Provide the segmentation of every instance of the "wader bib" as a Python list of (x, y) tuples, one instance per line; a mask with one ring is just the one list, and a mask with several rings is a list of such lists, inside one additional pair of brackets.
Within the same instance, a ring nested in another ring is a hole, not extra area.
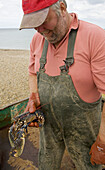
[(79, 96), (74, 86), (70, 75), (68, 75), (68, 69), (74, 62), (73, 54), (76, 35), (77, 30), (72, 30), (69, 35), (67, 57), (65, 60), (65, 65), (60, 67), (62, 73), (58, 76), (50, 76), (45, 73), (46, 56), (47, 52), (48, 43), (45, 39), (45, 43), (40, 61), (40, 68), (37, 74), (38, 88), (40, 99), (41, 105), (45, 105), (42, 107), (45, 117), (45, 125), (41, 128), (40, 133), (40, 138), (39, 161), (39, 170), (60, 170), (61, 161), (64, 153), (65, 147), (66, 147), (69, 153), (71, 158), (75, 165), (77, 170), (102, 170), (101, 166), (99, 165), (92, 166), (90, 162), (90, 157), (89, 152), (92, 145), (95, 142), (99, 129), (101, 117), (101, 98), (97, 102), (91, 103), (87, 103), (82, 100)]

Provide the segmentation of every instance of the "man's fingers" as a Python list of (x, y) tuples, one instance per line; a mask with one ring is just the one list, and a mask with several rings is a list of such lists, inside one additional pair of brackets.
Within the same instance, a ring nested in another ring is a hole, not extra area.
[(90, 160), (92, 165), (95, 165), (95, 163), (93, 159), (91, 158)]
[(90, 149), (89, 155), (93, 154), (92, 153), (92, 151)]

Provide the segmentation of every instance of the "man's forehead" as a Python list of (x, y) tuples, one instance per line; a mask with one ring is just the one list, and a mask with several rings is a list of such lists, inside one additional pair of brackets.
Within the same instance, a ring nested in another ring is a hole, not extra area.
[(49, 11), (46, 18), (44, 22), (50, 19), (51, 18), (55, 17), (56, 15), (55, 9), (54, 11), (51, 7), (49, 7)]

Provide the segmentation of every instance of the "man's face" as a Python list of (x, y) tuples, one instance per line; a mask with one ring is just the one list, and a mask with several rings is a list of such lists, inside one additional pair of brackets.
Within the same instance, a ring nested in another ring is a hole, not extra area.
[(44, 36), (50, 43), (55, 44), (60, 42), (63, 38), (67, 32), (68, 30), (66, 20), (62, 15), (62, 12), (59, 17), (54, 10), (50, 8), (49, 11), (48, 15), (44, 23), (38, 27), (35, 28), (38, 32)]

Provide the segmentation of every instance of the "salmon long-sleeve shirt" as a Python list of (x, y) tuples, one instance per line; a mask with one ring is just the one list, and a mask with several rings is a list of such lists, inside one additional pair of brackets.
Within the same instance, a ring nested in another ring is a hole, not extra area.
[[(77, 26), (78, 30), (75, 43), (74, 54), (74, 63), (69, 69), (69, 73), (67, 74), (71, 75), (72, 80), (74, 84), (76, 90), (82, 100), (88, 103), (91, 103), (97, 101), (100, 97), (102, 93), (105, 94), (105, 30), (93, 24), (83, 21), (80, 20), (78, 25), (78, 19), (76, 14), (72, 13), (70, 14), (73, 18), (70, 27), (69, 31), (64, 38), (57, 47), (56, 49), (53, 45), (53, 44), (49, 43), (48, 47), (47, 58), (47, 62), (45, 66), (46, 71), (44, 72), (50, 76), (56, 76), (60, 74), (60, 66), (64, 65), (64, 61), (62, 60), (66, 59), (67, 55), (67, 48), (68, 44), (69, 32), (73, 29), (77, 29)], [(41, 34), (37, 33), (35, 33), (30, 45), (30, 55), (29, 74), (31, 75), (36, 74), (40, 67), (40, 63), (39, 63), (44, 43), (44, 38)]]

